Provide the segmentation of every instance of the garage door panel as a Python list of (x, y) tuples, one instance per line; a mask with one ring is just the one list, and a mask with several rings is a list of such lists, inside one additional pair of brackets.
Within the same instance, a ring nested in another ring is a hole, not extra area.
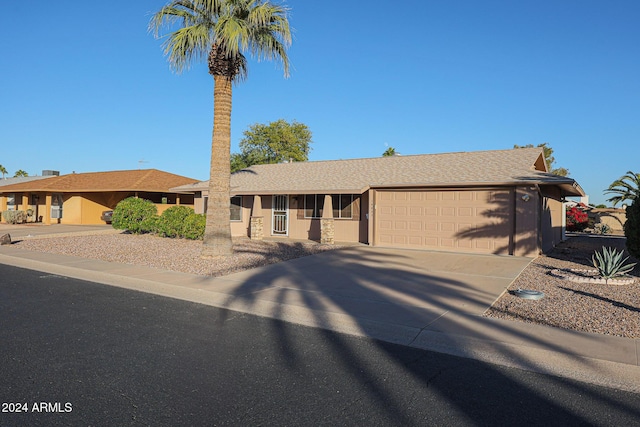
[(392, 228), (393, 221), (389, 220), (380, 220), (379, 223), (379, 228), (383, 230), (392, 230), (393, 226)]
[(409, 229), (413, 231), (422, 231), (423, 227), (423, 223), (419, 221), (413, 221), (409, 222)]
[(444, 222), (440, 224), (440, 230), (444, 232), (450, 233), (455, 231), (456, 229), (456, 224), (452, 222)]
[(408, 240), (408, 244), (412, 246), (422, 246), (422, 238), (419, 236), (412, 235), (414, 236), (409, 236)]
[(508, 204), (510, 190), (479, 190), (475, 191), (378, 191), (376, 206), (376, 217), (374, 225), (375, 243), (384, 246), (406, 247), (430, 249), (461, 250), (488, 253), (507, 253), (509, 248), (510, 218)]
[(473, 248), (473, 244), (472, 240), (464, 240), (461, 239), (457, 240), (457, 246), (460, 248), (468, 249), (472, 249)]
[(442, 247), (450, 248), (454, 248), (455, 246), (455, 240), (451, 238), (443, 238), (439, 240)]

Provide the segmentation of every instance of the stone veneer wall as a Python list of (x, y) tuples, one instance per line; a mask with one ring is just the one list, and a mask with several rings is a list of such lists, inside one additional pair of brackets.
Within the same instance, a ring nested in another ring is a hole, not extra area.
[(250, 239), (255, 240), (263, 240), (264, 233), (263, 229), (264, 225), (264, 217), (250, 217)]
[(323, 218), (321, 221), (321, 244), (335, 244), (334, 238), (335, 232), (335, 228), (334, 219)]

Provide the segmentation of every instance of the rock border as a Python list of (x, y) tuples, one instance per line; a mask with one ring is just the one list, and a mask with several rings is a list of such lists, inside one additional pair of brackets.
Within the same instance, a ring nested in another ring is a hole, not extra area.
[[(603, 284), (616, 286), (633, 284), (637, 279), (633, 277), (627, 276), (620, 278), (605, 279), (597, 276), (597, 270), (593, 269), (554, 269), (549, 272), (552, 275), (563, 280), (567, 280), (578, 283)], [(578, 273), (591, 273), (597, 277), (586, 277)]]

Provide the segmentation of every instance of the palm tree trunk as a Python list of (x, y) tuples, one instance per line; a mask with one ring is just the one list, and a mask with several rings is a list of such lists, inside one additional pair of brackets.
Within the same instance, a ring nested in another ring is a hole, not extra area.
[(231, 128), (232, 82), (227, 76), (214, 75), (214, 123), (213, 130), (210, 168), (209, 191), (207, 206), (206, 223), (202, 253), (202, 257), (225, 256), (231, 255), (233, 251), (232, 246), (230, 222), (230, 148)]

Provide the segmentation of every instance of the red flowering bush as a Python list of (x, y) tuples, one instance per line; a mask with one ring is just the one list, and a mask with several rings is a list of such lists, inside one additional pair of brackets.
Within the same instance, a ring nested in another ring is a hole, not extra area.
[(579, 204), (566, 211), (566, 227), (567, 231), (582, 231), (587, 227), (589, 222), (588, 215), (583, 204)]

